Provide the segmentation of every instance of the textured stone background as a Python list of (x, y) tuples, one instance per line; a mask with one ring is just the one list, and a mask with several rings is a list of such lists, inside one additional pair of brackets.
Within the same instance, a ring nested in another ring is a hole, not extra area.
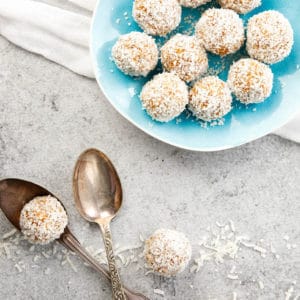
[[(79, 154), (88, 147), (96, 147), (107, 153), (114, 163), (121, 177), (125, 194), (124, 205), (119, 216), (112, 225), (114, 240), (123, 245), (133, 245), (139, 242), (139, 232), (146, 236), (159, 227), (175, 228), (185, 232), (194, 245), (194, 256), (197, 257), (197, 243), (208, 226), (231, 219), (235, 222), (237, 229), (258, 241), (263, 238), (266, 243), (272, 242), (281, 256), (278, 260), (268, 254), (265, 260), (252, 251), (243, 250), (235, 263), (242, 282), (226, 279), (226, 271), (233, 262), (218, 266), (208, 262), (197, 275), (185, 272), (173, 280), (166, 280), (152, 275), (144, 276), (144, 270), (138, 270), (133, 266), (122, 269), (122, 277), (129, 286), (146, 294), (152, 299), (163, 299), (152, 292), (155, 287), (165, 291), (166, 299), (192, 300), (197, 299), (232, 299), (232, 291), (236, 292), (239, 299), (284, 299), (284, 292), (291, 286), (291, 282), (298, 279), (294, 295), (300, 292), (300, 146), (271, 135), (239, 148), (217, 153), (194, 153), (174, 148), (153, 139), (134, 127), (119, 115), (104, 98), (94, 81), (78, 76), (42, 58), (19, 49), (0, 37), (0, 177), (18, 177), (34, 181), (45, 186), (62, 199), (70, 214), (70, 227), (84, 244), (103, 248), (97, 226), (88, 227), (75, 210), (72, 197), (71, 184), (73, 166)], [(72, 259), (78, 270), (77, 274), (69, 266), (61, 266), (57, 258), (41, 259), (36, 268), (32, 268), (33, 258), (42, 248), (37, 249), (32, 253), (28, 251), (30, 245), (23, 243), (13, 255), (15, 261), (6, 259), (4, 255), (0, 256), (0, 299), (111, 299), (110, 287), (107, 282), (81, 263), (76, 257)], [(0, 212), (0, 237), (12, 228)], [(287, 250), (283, 235), (289, 235), (292, 242), (298, 245), (297, 249)], [(19, 274), (14, 265), (22, 260), (26, 268)], [(260, 290), (255, 280), (264, 281), (265, 288)], [(44, 274), (47, 267), (50, 274)]]

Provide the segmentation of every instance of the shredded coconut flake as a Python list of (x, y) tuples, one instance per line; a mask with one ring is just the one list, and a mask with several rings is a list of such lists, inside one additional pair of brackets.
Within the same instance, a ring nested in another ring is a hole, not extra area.
[(155, 289), (152, 291), (156, 294), (163, 296), (165, 295), (164, 291), (163, 291), (160, 289)]

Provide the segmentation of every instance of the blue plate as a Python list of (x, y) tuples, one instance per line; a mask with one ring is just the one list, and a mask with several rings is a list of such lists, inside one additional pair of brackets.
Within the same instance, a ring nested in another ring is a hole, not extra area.
[[(107, 99), (121, 115), (148, 134), (160, 140), (181, 148), (198, 151), (214, 151), (226, 149), (238, 146), (256, 139), (274, 131), (289, 121), (300, 109), (300, 27), (299, 23), (300, 1), (296, 0), (262, 0), (264, 5), (243, 17), (246, 25), (248, 17), (265, 10), (274, 9), (283, 13), (290, 21), (294, 29), (295, 43), (291, 55), (282, 62), (272, 66), (275, 77), (275, 83), (271, 97), (261, 104), (244, 106), (235, 101), (233, 111), (227, 115), (222, 126), (218, 126), (204, 124), (191, 117), (185, 111), (180, 117), (169, 123), (161, 123), (153, 121), (142, 108), (139, 98), (139, 94), (145, 82), (162, 70), (160, 66), (147, 78), (135, 79), (125, 75), (118, 70), (111, 58), (111, 49), (119, 36), (134, 30), (142, 31), (132, 18), (131, 13), (133, 0), (100, 0), (94, 14), (91, 32), (91, 52), (97, 81)], [(210, 6), (218, 6), (213, 2), (198, 9), (183, 9), (183, 20), (177, 30), (171, 33), (171, 35), (177, 32), (193, 33), (193, 25), (199, 18), (202, 12)], [(241, 49), (238, 53), (221, 59), (217, 56), (209, 55), (211, 69), (215, 69), (221, 78), (226, 80), (229, 65), (235, 60), (246, 55), (245, 49)], [(161, 45), (164, 40), (160, 38), (156, 41)]]

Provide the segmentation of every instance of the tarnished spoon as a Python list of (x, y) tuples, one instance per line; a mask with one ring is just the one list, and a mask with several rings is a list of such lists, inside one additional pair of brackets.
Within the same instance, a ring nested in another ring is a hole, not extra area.
[[(5, 179), (0, 181), (0, 207), (8, 219), (16, 228), (20, 230), (20, 217), (21, 211), (25, 204), (35, 197), (50, 195), (61, 201), (56, 196), (44, 188), (34, 183), (18, 179)], [(61, 244), (70, 250), (77, 253), (79, 256), (95, 270), (103, 275), (110, 280), (110, 273), (85, 250), (80, 243), (71, 232), (67, 226), (64, 232), (58, 240)], [(141, 294), (131, 291), (127, 288), (123, 287), (125, 293), (128, 300), (150, 300)]]
[(102, 234), (106, 251), (109, 268), (111, 276), (113, 295), (114, 299), (119, 300), (125, 299), (123, 290), (113, 251), (111, 234), (110, 229), (110, 222), (116, 215), (122, 204), (122, 190), (120, 180), (114, 166), (106, 155), (100, 151), (95, 149), (88, 149), (80, 155), (76, 164), (73, 177), (73, 189), (76, 206), (79, 212), (87, 221), (97, 223), (100, 227)]

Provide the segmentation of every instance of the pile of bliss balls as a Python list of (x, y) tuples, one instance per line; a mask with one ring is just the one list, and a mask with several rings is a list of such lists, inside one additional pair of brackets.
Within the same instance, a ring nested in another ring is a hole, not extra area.
[[(143, 107), (154, 120), (162, 122), (168, 122), (180, 115), (187, 108), (197, 118), (204, 121), (210, 121), (220, 119), (232, 110), (232, 93), (237, 100), (245, 104), (258, 103), (262, 102), (271, 95), (273, 84), (273, 74), (269, 65), (280, 62), (290, 54), (293, 44), (293, 31), (289, 22), (280, 12), (273, 10), (265, 11), (250, 18), (247, 25), (246, 34), (243, 22), (239, 15), (248, 13), (261, 5), (261, 0), (217, 0), (221, 8), (208, 8), (201, 16), (195, 27), (195, 34), (191, 36), (178, 33), (169, 39), (159, 50), (152, 36), (165, 36), (176, 28), (181, 20), (182, 6), (186, 7), (195, 8), (212, 1), (210, 0), (134, 0), (132, 13), (135, 20), (144, 32), (133, 32), (121, 36), (112, 48), (112, 58), (119, 69), (126, 74), (132, 76), (147, 76), (157, 65), (160, 58), (164, 71), (145, 84), (141, 92), (140, 97)], [(245, 44), (249, 58), (243, 58), (233, 63), (230, 68), (227, 83), (216, 76), (206, 76), (208, 69), (208, 59), (207, 52), (223, 57), (236, 52)]]

